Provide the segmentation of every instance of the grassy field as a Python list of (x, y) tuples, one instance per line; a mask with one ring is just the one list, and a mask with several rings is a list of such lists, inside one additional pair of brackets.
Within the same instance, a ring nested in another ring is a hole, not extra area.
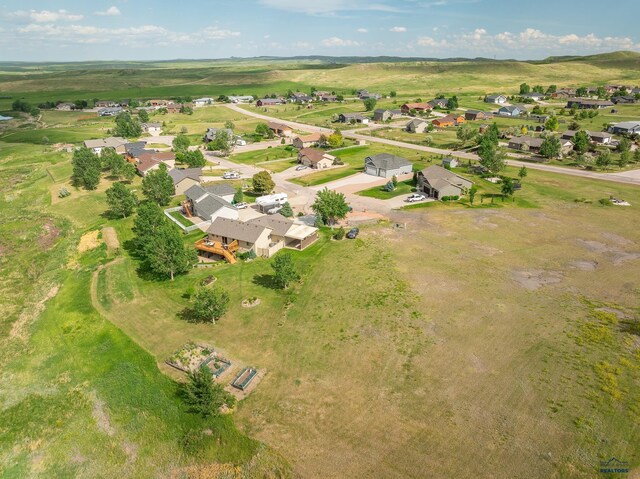
[(377, 186), (357, 192), (357, 195), (385, 200), (393, 198), (398, 196), (407, 195), (416, 190), (411, 179), (406, 181), (399, 182), (393, 191), (389, 191), (385, 190), (384, 186)]
[[(640, 214), (640, 188), (530, 170), (513, 202), (494, 198), (500, 187), (479, 178), (476, 205), (436, 203), (393, 212), (389, 221), (362, 227), (358, 240), (333, 241), (329, 230), (322, 231), (318, 242), (303, 252), (291, 252), (303, 279), (285, 291), (274, 288), (270, 261), (262, 259), (193, 270), (171, 282), (142, 277), (130, 248), (132, 219), (108, 219), (104, 193), (110, 182), (104, 179), (95, 192), (70, 188), (70, 155), (43, 144), (104, 136), (111, 122), (60, 112), (45, 112), (36, 126), (4, 127), (0, 136), (0, 329), (0, 361), (4, 373), (0, 378), (0, 474), (4, 477), (215, 477), (235, 471), (240, 477), (425, 477), (464, 477), (597, 478), (599, 463), (614, 456), (629, 463), (632, 478), (640, 473)], [(560, 63), (483, 62), (337, 65), (279, 62), (267, 69), (264, 62), (129, 64), (107, 72), (98, 65), (51, 66), (45, 72), (18, 65), (0, 76), (2, 92), (33, 101), (84, 96), (108, 98), (281, 92), (310, 85), (346, 93), (357, 86), (429, 99), (438, 92), (458, 92), (472, 104), (487, 90), (511, 93), (519, 83), (568, 83), (638, 82), (638, 59), (617, 56)], [(231, 416), (205, 420), (187, 411), (177, 393), (183, 376), (163, 363), (165, 359), (188, 340), (211, 344), (239, 365), (251, 365), (267, 372), (262, 382)], [(187, 323), (179, 315), (188, 304), (188, 292), (211, 274), (230, 293), (230, 310), (217, 325)], [(417, 152), (377, 144), (336, 150), (346, 166), (309, 174), (295, 181), (304, 186), (321, 184), (361, 171), (364, 157), (384, 151), (406, 157), (420, 170), (436, 159)], [(195, 140), (207, 128), (232, 120), (240, 131), (251, 131), (254, 119), (214, 106), (188, 115), (164, 115), (168, 131), (186, 130)], [(294, 163), (283, 147), (235, 156), (232, 160), (281, 171)], [(81, 235), (113, 226), (122, 248), (110, 252), (101, 242), (88, 252), (77, 251)], [(292, 109), (280, 112), (287, 115), (308, 114), (310, 121), (324, 122), (330, 112)], [(598, 200), (612, 196), (629, 200), (631, 207), (603, 206)], [(262, 301), (255, 309), (242, 308), (242, 300), (257, 297)], [(639, 112), (634, 105), (618, 114), (631, 118)], [(202, 236), (198, 231), (183, 238), (188, 245)], [(61, 200), (56, 194), (63, 185), (72, 195)], [(379, 187), (360, 193), (380, 198)], [(139, 177), (130, 187), (140, 190)], [(391, 227), (406, 222), (406, 230)]]

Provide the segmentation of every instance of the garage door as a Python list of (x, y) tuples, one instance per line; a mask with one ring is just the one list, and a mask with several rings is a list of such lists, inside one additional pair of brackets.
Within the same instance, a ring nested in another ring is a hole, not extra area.
[(375, 167), (367, 166), (365, 170), (366, 173), (370, 175), (377, 176), (378, 176), (378, 173), (376, 168)]

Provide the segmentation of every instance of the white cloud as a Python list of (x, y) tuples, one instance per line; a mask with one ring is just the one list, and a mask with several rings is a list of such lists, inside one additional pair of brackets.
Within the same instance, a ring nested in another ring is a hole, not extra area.
[(96, 12), (96, 15), (103, 16), (117, 16), (121, 15), (121, 12), (117, 6), (112, 6), (107, 9), (108, 10)]
[(426, 36), (420, 37), (416, 40), (416, 44), (430, 49), (458, 53), (466, 56), (483, 55), (513, 55), (514, 53), (537, 56), (541, 55), (580, 54), (618, 50), (640, 50), (640, 43), (636, 43), (630, 37), (599, 37), (592, 33), (583, 36), (573, 33), (562, 35), (557, 35), (546, 33), (538, 29), (528, 28), (518, 33), (512, 33), (507, 31), (495, 34), (489, 34), (485, 28), (478, 28), (470, 32), (437, 38)]
[(240, 36), (240, 32), (220, 28), (216, 26), (211, 26), (198, 31), (187, 33), (176, 32), (157, 25), (143, 25), (132, 27), (108, 28), (85, 25), (58, 25), (50, 23), (46, 24), (31, 23), (15, 30), (18, 35), (25, 35), (25, 41), (33, 43), (50, 43), (54, 41), (61, 44), (111, 43), (131, 47), (148, 47), (149, 45), (164, 46), (179, 44), (201, 44), (209, 41), (225, 39)]
[(407, 31), (407, 28), (402, 26), (395, 26), (389, 29), (390, 32), (399, 33), (403, 33)]
[(322, 45), (328, 47), (337, 47), (354, 46), (358, 46), (361, 44), (355, 41), (346, 39), (342, 39), (338, 37), (331, 37), (321, 41)]
[(370, 11), (395, 12), (400, 11), (396, 7), (383, 3), (370, 3), (365, 0), (324, 0), (320, 1), (312, 0), (259, 0), (259, 3), (265, 6), (280, 10), (311, 15), (331, 15), (343, 11), (361, 11), (365, 10)]
[(18, 11), (10, 13), (9, 17), (28, 19), (34, 22), (45, 23), (55, 22), (60, 20), (69, 21), (77, 21), (82, 19), (84, 15), (78, 14), (73, 14), (63, 9), (55, 11), (42, 10), (40, 11), (33, 10), (25, 11)]
[(356, 31), (359, 33), (367, 33), (368, 31), (368, 29), (364, 28), (358, 28)]

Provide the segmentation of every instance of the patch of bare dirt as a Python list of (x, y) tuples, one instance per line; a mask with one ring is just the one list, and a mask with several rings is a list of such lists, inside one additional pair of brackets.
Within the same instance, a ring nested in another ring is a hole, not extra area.
[(525, 289), (532, 290), (536, 290), (544, 286), (560, 283), (562, 281), (563, 277), (560, 272), (539, 270), (533, 270), (529, 271), (512, 271), (512, 279)]
[(612, 261), (614, 265), (619, 265), (631, 260), (640, 259), (640, 253), (629, 253), (621, 251), (616, 251), (613, 256)]
[(612, 242), (625, 246), (634, 244), (634, 242), (628, 239), (616, 234), (606, 232), (608, 233), (603, 233), (602, 236)]
[(257, 306), (261, 304), (261, 300), (257, 298), (251, 300), (247, 299), (242, 301), (242, 307), (245, 308), (252, 308)]
[(117, 250), (121, 247), (115, 229), (112, 227), (104, 227), (102, 231), (102, 235), (103, 239), (107, 246), (109, 250)]
[(577, 269), (583, 271), (593, 271), (597, 269), (598, 263), (597, 261), (581, 260), (577, 260), (572, 262), (568, 265), (572, 268)]
[(603, 243), (595, 241), (579, 239), (576, 241), (582, 246), (588, 250), (593, 252), (600, 253), (605, 253), (614, 251), (610, 247)]
[(46, 250), (52, 247), (56, 240), (60, 234), (60, 229), (56, 227), (52, 219), (48, 218), (42, 226), (42, 233), (37, 240), (38, 245), (41, 249)]
[(77, 247), (78, 252), (81, 253), (92, 250), (96, 248), (101, 244), (101, 240), (99, 238), (99, 231), (95, 230), (84, 234), (81, 238)]
[(34, 305), (25, 307), (16, 322), (12, 326), (10, 333), (10, 338), (17, 338), (26, 341), (28, 337), (27, 327), (31, 322), (41, 314), (45, 307), (45, 303), (50, 299), (56, 296), (59, 289), (59, 285), (54, 285), (44, 297)]
[(92, 391), (89, 396), (93, 404), (92, 413), (93, 419), (95, 420), (96, 424), (100, 430), (109, 436), (113, 436), (116, 432), (110, 421), (110, 418), (107, 411), (106, 411), (104, 402), (99, 399), (94, 391)]

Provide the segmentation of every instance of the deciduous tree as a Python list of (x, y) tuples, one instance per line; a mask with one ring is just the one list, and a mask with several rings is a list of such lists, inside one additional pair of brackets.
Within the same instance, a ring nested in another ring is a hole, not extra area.
[(253, 191), (259, 194), (268, 194), (272, 192), (275, 187), (275, 183), (272, 178), (270, 173), (266, 169), (252, 176), (252, 181)]
[(152, 201), (161, 206), (169, 204), (171, 198), (175, 193), (173, 181), (169, 175), (165, 164), (160, 164), (159, 169), (150, 171), (142, 180), (142, 190), (143, 194), (148, 200)]
[(112, 213), (116, 216), (120, 216), (126, 218), (132, 214), (137, 204), (137, 198), (125, 185), (119, 182), (115, 182), (111, 187), (106, 190), (107, 203), (109, 206)]
[(283, 289), (287, 289), (290, 284), (300, 279), (300, 276), (297, 271), (291, 255), (289, 252), (283, 252), (275, 256), (271, 264), (274, 271), (275, 281), (278, 286)]
[(344, 194), (325, 188), (317, 193), (315, 201), (311, 207), (315, 214), (321, 218), (323, 223), (329, 225), (335, 224), (336, 221), (345, 217), (349, 211), (349, 207)]
[(74, 151), (72, 162), (72, 182), (75, 186), (82, 187), (88, 190), (95, 190), (100, 182), (102, 167), (101, 158), (88, 148), (83, 147)]
[(209, 322), (214, 323), (222, 317), (227, 312), (230, 301), (230, 297), (227, 291), (218, 286), (214, 287), (205, 287), (198, 288), (194, 295), (192, 307), (190, 312), (194, 320), (201, 322)]

